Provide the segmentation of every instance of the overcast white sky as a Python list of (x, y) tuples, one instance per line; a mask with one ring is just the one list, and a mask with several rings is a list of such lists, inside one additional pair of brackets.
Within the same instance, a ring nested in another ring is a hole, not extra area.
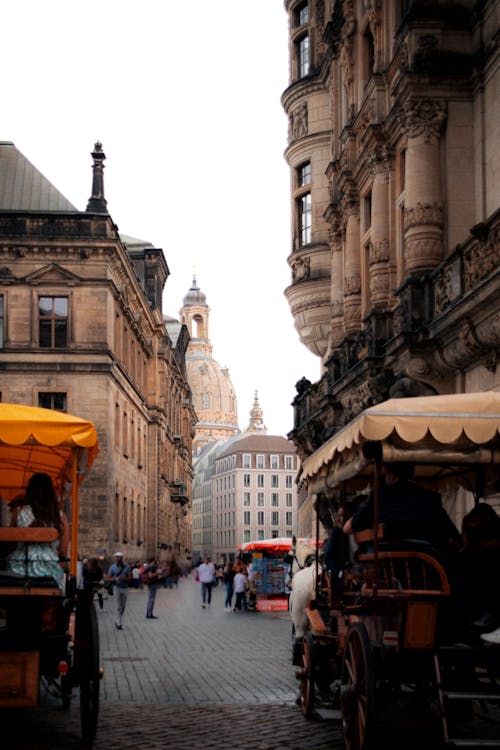
[(146, 240), (163, 249), (171, 273), (164, 292), (164, 312), (177, 318), (194, 272), (210, 307), (210, 335), (215, 360), (228, 367), (237, 396), (240, 428), (246, 428), (256, 389), (269, 433), (285, 435), (293, 426), (292, 402), (296, 383), (303, 375), (314, 381), (320, 376), (320, 363), (300, 342), (283, 292), (291, 279), (286, 259), (291, 245), (289, 213), (289, 171), (283, 157), (288, 127), (279, 99), (288, 82), (287, 17), (281, 0), (215, 0), (140, 0), (7, 0), (2, 5), (2, 110), (0, 140), (10, 140), (80, 210), (85, 210), (91, 190), (91, 151), (96, 140), (101, 140), (106, 156), (105, 191), (109, 212), (122, 233)]

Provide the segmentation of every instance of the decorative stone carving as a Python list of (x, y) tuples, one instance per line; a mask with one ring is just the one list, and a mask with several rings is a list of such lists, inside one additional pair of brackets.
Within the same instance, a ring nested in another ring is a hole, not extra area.
[(365, 0), (364, 3), (365, 13), (365, 17), (367, 17), (369, 27), (373, 37), (374, 45), (374, 73), (379, 72), (382, 62), (382, 41), (381, 37), (382, 23), (382, 0)]
[(435, 315), (439, 315), (451, 304), (452, 298), (452, 272), (451, 268), (446, 268), (442, 274), (437, 279), (434, 290), (434, 295)]
[(411, 138), (424, 134), (427, 141), (432, 137), (439, 136), (446, 118), (446, 104), (440, 101), (427, 98), (419, 99), (415, 98), (411, 98), (404, 104), (400, 113), (399, 118), (403, 128)]
[(289, 140), (297, 140), (308, 135), (308, 108), (307, 103), (302, 103), (291, 112), (289, 124)]
[(355, 295), (361, 293), (361, 275), (358, 271), (344, 278), (344, 292), (345, 296)]
[(299, 256), (291, 260), (292, 279), (293, 283), (308, 279), (310, 275), (310, 257), (303, 257)]
[(403, 43), (399, 49), (398, 64), (398, 68), (401, 74), (409, 70), (409, 58), (408, 47), (406, 43)]
[(423, 204), (419, 202), (413, 207), (405, 208), (404, 215), (404, 227), (405, 231), (414, 226), (420, 226), (425, 225), (443, 227), (443, 207), (437, 203), (429, 204)]
[(406, 239), (406, 254), (409, 268), (409, 263), (411, 258), (412, 269), (421, 268), (429, 268), (433, 267), (440, 261), (442, 253), (442, 240), (429, 237), (428, 238), (410, 239)]
[(396, 307), (393, 312), (393, 325), (394, 335), (398, 335), (409, 328), (410, 320), (408, 305), (402, 301)]
[(369, 245), (368, 261), (370, 266), (380, 263), (386, 263), (389, 261), (390, 253), (390, 245), (389, 240), (386, 238), (376, 242), (370, 242)]
[(341, 35), (341, 43), (339, 59), (339, 63), (342, 73), (342, 79), (346, 88), (348, 99), (349, 111), (351, 115), (354, 107), (354, 35), (357, 23), (353, 0), (345, 0), (343, 10), (344, 22)]
[(362, 139), (365, 134), (367, 129), (371, 123), (375, 120), (376, 110), (376, 105), (375, 100), (372, 96), (364, 104), (358, 120), (358, 126), (357, 130), (358, 136)]
[(480, 243), (476, 244), (469, 250), (465, 252), (463, 257), (464, 271), (464, 283), (465, 291), (469, 291), (499, 267), (500, 263), (500, 228), (497, 227), (495, 231), (490, 232), (485, 243)]
[(465, 319), (459, 324), (455, 339), (447, 345), (442, 352), (443, 361), (451, 367), (457, 370), (463, 370), (469, 363), (473, 361), (481, 351), (481, 345), (477, 338), (474, 326), (470, 320)]

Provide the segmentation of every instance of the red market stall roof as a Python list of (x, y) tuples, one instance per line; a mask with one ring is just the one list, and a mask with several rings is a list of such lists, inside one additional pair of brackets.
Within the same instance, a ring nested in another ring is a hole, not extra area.
[[(241, 544), (238, 547), (238, 551), (245, 552), (259, 551), (278, 552), (289, 552), (292, 546), (292, 538), (286, 537), (254, 541)], [(311, 538), (301, 538), (296, 541), (309, 544), (314, 548), (317, 542)], [(322, 543), (320, 539), (319, 546), (321, 547)]]

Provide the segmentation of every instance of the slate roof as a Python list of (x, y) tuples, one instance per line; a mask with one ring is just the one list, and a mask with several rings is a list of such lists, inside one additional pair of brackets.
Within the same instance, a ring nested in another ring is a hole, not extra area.
[(5, 211), (77, 212), (77, 208), (57, 190), (43, 174), (31, 164), (12, 142), (6, 141), (0, 141), (0, 210)]

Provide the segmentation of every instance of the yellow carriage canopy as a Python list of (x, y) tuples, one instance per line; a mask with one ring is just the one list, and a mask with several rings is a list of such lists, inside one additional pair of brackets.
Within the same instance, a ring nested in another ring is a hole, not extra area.
[(334, 487), (343, 480), (370, 475), (374, 457), (381, 461), (409, 461), (416, 465), (417, 474), (424, 478), (439, 474), (449, 476), (453, 469), (464, 474), (464, 467), (475, 465), (487, 469), (488, 465), (495, 471), (483, 471), (485, 480), (489, 479), (488, 492), (498, 492), (497, 477), (500, 460), (500, 393), (495, 391), (394, 399), (380, 403), (361, 412), (354, 420), (339, 431), (303, 462), (301, 480), (306, 480), (313, 492)]
[(98, 452), (98, 439), (93, 423), (68, 414), (52, 410), (16, 404), (0, 403), (0, 497), (7, 502), (23, 491), (33, 473), (42, 472), (49, 474), (59, 492), (63, 491), (66, 483), (72, 481), (75, 454), (78, 462), (78, 478), (81, 479), (86, 470), (90, 468)]

